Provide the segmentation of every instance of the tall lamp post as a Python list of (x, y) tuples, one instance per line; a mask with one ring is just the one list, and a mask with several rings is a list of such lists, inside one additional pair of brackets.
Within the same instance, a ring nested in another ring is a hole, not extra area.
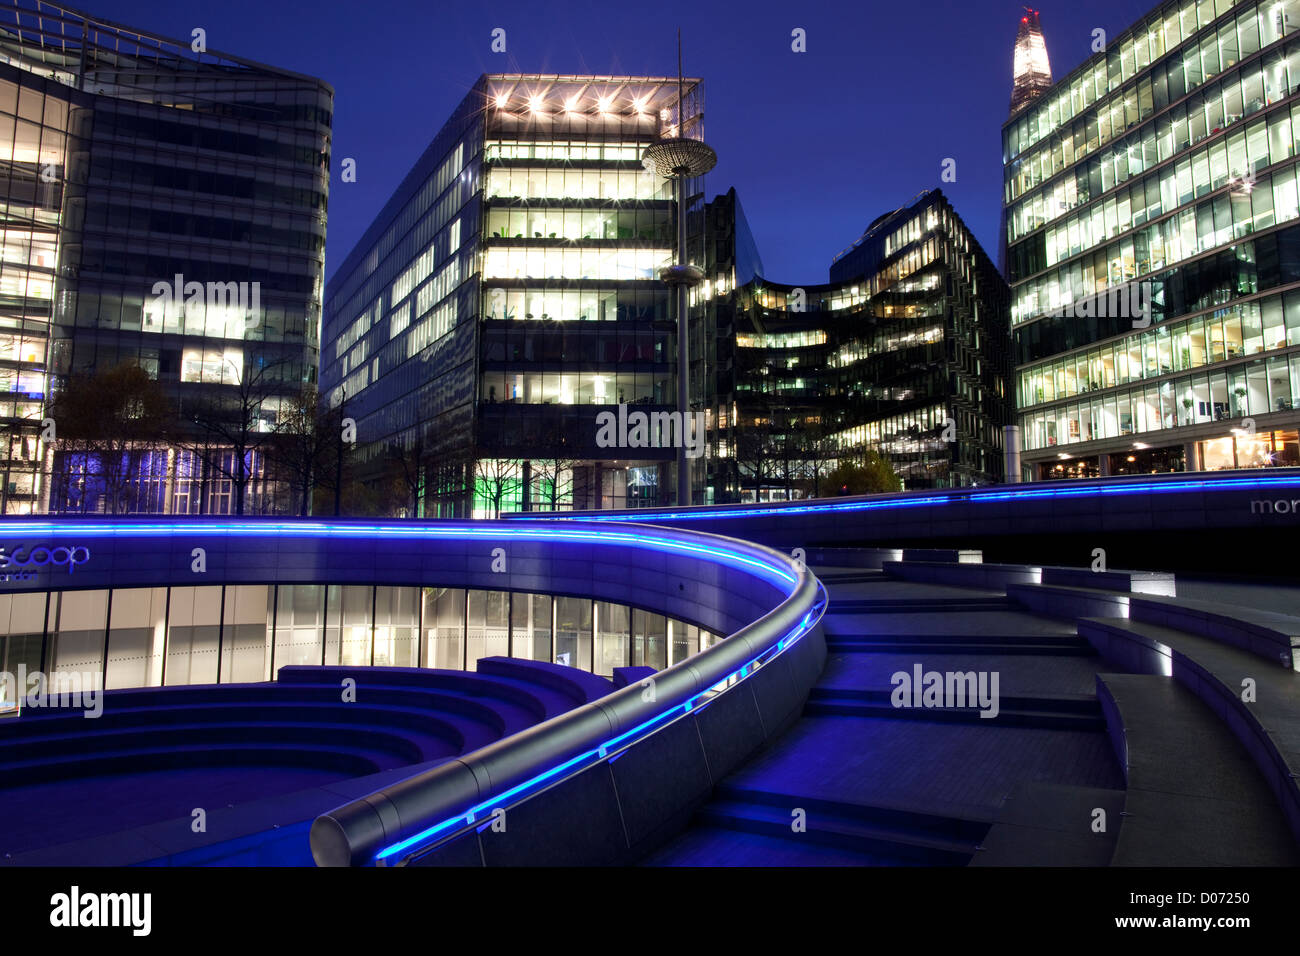
[(660, 270), (660, 278), (675, 290), (678, 351), (677, 400), (681, 421), (677, 453), (677, 507), (688, 506), (692, 503), (686, 433), (690, 420), (689, 371), (689, 317), (688, 290), (701, 283), (704, 277), (703, 270), (687, 262), (686, 229), (687, 180), (706, 174), (717, 164), (716, 152), (702, 140), (686, 138), (680, 38), (678, 31), (678, 113), (675, 137), (662, 139), (648, 147), (641, 158), (644, 167), (673, 182), (677, 224), (676, 263)]

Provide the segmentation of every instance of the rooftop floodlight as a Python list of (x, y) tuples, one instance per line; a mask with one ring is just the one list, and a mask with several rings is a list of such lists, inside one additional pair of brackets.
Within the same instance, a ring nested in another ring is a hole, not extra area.
[(495, 97), (495, 104), (498, 109), (505, 109), (508, 103), (508, 94), (504, 93), (498, 93)]
[(598, 98), (597, 103), (598, 111), (602, 114), (608, 113), (612, 104), (612, 97), (608, 96), (602, 96)]
[(532, 113), (541, 113), (543, 100), (541, 94), (532, 94), (529, 98), (529, 108)]
[(573, 112), (577, 109), (578, 99), (578, 95), (574, 95), (567, 98), (564, 103), (564, 109), (569, 112)]

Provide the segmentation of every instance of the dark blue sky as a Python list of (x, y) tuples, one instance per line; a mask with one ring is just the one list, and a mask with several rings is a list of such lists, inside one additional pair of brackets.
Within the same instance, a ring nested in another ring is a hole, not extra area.
[[(326, 267), (331, 275), (468, 88), (482, 72), (625, 73), (676, 74), (674, 29), (683, 28), (686, 73), (705, 78), (707, 138), (720, 156), (706, 183), (710, 196), (737, 187), (771, 280), (793, 283), (825, 282), (830, 260), (882, 212), (896, 208), (925, 188), (941, 186), (995, 261), (1001, 182), (1000, 131), (1010, 96), (1012, 47), (1022, 6), (1000, 0), (929, 0), (925, 2), (777, 2), (773, 0), (659, 0), (644, 2), (581, 0), (479, 3), (420, 0), (170, 0), (78, 0), (88, 14), (182, 39), (197, 25), (207, 30), (208, 47), (324, 78), (335, 87), (334, 152)], [(1087, 58), (1095, 27), (1113, 37), (1155, 6), (1154, 0), (1045, 1), (1039, 8), (1054, 71), (1058, 78)], [(339, 182), (342, 158), (357, 158), (358, 182)], [(941, 162), (949, 156), (957, 161), (957, 182), (941, 184)], [(508, 53), (490, 52), (491, 30), (506, 29)], [(791, 52), (791, 30), (807, 30), (807, 53)]]

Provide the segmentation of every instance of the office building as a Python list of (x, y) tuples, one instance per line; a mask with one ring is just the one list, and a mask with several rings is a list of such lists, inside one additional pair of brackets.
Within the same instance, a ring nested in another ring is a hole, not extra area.
[(1185, 1), (1159, 5), (1058, 83), (1014, 109), (1003, 128), (1007, 276), (1011, 286), (1017, 399), (1024, 477), (1032, 479), (1275, 466), (1300, 462), (1300, 203), (1297, 198), (1296, 149), (1300, 131), (1300, 2)]
[[(287, 489), (269, 473), (258, 437), (274, 431), (287, 404), (314, 378), (317, 359), (333, 89), (319, 80), (124, 27), (39, 0), (7, 0), (0, 28), (0, 129), (5, 217), (0, 304), (0, 417), (7, 433), (0, 447), (0, 511), (220, 513), (288, 510)], [(180, 426), (170, 442), (95, 450), (65, 448), (42, 427), (53, 397), (73, 380), (125, 364), (140, 366), (159, 383)], [(221, 439), (221, 430), (244, 432), (242, 457)], [(240, 423), (216, 422), (239, 405)]]
[[(675, 329), (670, 290), (658, 273), (673, 260), (675, 224), (672, 184), (641, 165), (646, 146), (661, 139), (701, 135), (702, 86), (695, 78), (682, 82), (685, 123), (679, 120), (677, 78), (495, 74), (480, 78), (332, 278), (325, 306), (321, 388), (358, 425), (357, 475), (373, 486), (416, 472), (419, 491), (405, 511), (431, 516), (483, 516), (518, 510), (610, 507), (671, 501), (674, 449), (660, 433), (642, 436), (622, 427), (601, 432), (609, 417), (676, 411)], [(700, 193), (694, 179), (688, 189), (690, 215), (697, 218)]]
[[(709, 223), (735, 221), (726, 244), (737, 284), (733, 294), (722, 293), (718, 329), (717, 419), (720, 454), (714, 477), (713, 500), (761, 500), (835, 493), (822, 482), (842, 456), (877, 448), (909, 488), (955, 487), (1001, 481), (1003, 428), (1010, 423), (1008, 289), (993, 264), (940, 191), (932, 189), (873, 221), (861, 237), (832, 261), (829, 283), (796, 286), (768, 281), (755, 271), (762, 268), (733, 192), (710, 203)], [(732, 276), (723, 261), (713, 279), (724, 291)]]

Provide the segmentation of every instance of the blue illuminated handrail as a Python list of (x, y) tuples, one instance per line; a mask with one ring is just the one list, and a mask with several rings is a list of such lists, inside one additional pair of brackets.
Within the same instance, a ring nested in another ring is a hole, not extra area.
[(771, 585), (779, 580), (785, 597), (767, 613), (715, 645), (653, 676), (654, 693), (647, 698), (644, 684), (634, 684), (453, 761), (397, 783), (316, 818), (311, 831), (311, 852), (319, 865), (398, 865), (484, 822), (484, 815), (510, 807), (623, 751), (709, 703), (778, 658), (818, 625), (826, 605), (826, 590), (806, 568), (781, 553), (739, 540), (660, 530), (696, 547), (696, 556), (719, 561), (724, 554), (746, 560), (726, 563)]

